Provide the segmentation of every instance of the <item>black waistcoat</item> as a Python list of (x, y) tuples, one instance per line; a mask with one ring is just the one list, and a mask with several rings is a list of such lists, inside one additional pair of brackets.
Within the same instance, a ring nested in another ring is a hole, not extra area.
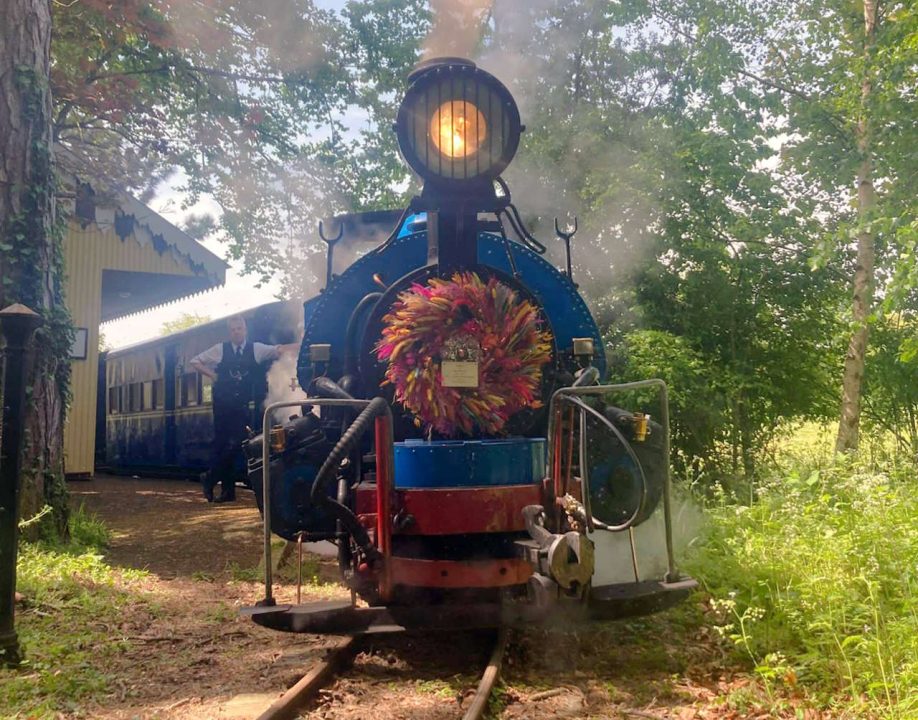
[(223, 358), (216, 368), (217, 377), (213, 389), (213, 396), (214, 404), (246, 405), (254, 399), (254, 388), (256, 383), (264, 380), (264, 374), (261, 368), (255, 360), (253, 343), (247, 341), (240, 358), (236, 356), (234, 347), (231, 342), (224, 342), (223, 347)]

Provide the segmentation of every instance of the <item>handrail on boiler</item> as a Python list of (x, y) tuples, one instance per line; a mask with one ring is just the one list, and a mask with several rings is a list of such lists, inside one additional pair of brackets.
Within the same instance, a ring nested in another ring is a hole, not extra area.
[[(262, 476), (265, 573), (265, 598), (257, 603), (258, 606), (274, 606), (276, 602), (273, 597), (273, 574), (271, 546), (270, 459), (270, 417), (274, 411), (282, 408), (310, 406), (346, 407), (362, 410), (370, 404), (370, 400), (356, 399), (308, 398), (304, 400), (275, 402), (266, 406), (263, 414), (262, 455)], [(386, 418), (389, 442), (393, 436), (391, 409), (387, 407)], [(388, 478), (392, 478), (392, 454), (388, 452)], [(388, 489), (377, 487), (378, 492), (383, 492)]]
[[(668, 387), (662, 379), (648, 379), (645, 380), (619, 384), (565, 387), (557, 389), (550, 400), (549, 411), (549, 426), (547, 437), (552, 438), (555, 422), (555, 404), (564, 400), (564, 396), (602, 395), (610, 393), (623, 392), (655, 387), (659, 389), (661, 400), (661, 419), (664, 430), (664, 439), (665, 475), (663, 491), (664, 527), (668, 566), (667, 581), (678, 580), (679, 574), (675, 561), (673, 536), (671, 486), (670, 451), (670, 425), (668, 395)], [(553, 443), (549, 443), (548, 469), (553, 468), (554, 456), (557, 451)]]

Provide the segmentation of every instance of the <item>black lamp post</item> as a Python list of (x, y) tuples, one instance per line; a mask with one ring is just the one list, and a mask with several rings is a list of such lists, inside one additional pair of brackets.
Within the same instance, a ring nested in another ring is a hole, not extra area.
[(25, 412), (26, 379), (30, 360), (30, 341), (33, 333), (42, 323), (41, 317), (24, 305), (14, 304), (0, 311), (0, 329), (5, 340), (5, 362), (2, 391), (3, 411), (0, 444), (0, 665), (18, 665), (21, 660), (21, 653), (14, 625), (17, 550), (18, 546), (19, 495), (22, 459), (22, 446)]

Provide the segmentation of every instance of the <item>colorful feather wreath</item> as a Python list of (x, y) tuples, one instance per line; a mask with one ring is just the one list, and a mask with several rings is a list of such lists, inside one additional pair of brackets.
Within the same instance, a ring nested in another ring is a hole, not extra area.
[[(383, 318), (384, 328), (376, 350), (379, 360), (388, 362), (385, 381), (394, 385), (396, 399), (415, 415), (416, 422), (445, 436), (472, 435), (477, 431), (489, 435), (501, 434), (511, 417), (521, 409), (541, 407), (540, 390), (543, 367), (551, 358), (551, 334), (543, 330), (539, 310), (506, 285), (492, 278), (485, 282), (474, 272), (456, 273), (450, 280), (434, 278), (425, 285), (415, 284), (401, 294), (389, 313)], [(445, 387), (440, 360), (455, 346), (457, 336), (475, 344), (478, 358), (478, 387)]]

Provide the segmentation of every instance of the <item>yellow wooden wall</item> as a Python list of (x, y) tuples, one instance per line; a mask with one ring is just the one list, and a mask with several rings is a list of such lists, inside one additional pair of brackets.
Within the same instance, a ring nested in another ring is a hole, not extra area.
[(122, 241), (112, 228), (101, 229), (95, 222), (83, 228), (77, 223), (71, 222), (64, 240), (64, 252), (67, 278), (66, 299), (75, 326), (88, 329), (86, 360), (72, 360), (72, 381), (73, 397), (64, 430), (65, 470), (67, 474), (92, 474), (94, 465), (99, 350), (99, 328), (102, 313), (101, 302), (102, 272), (106, 269), (177, 275), (194, 275), (186, 263), (179, 261), (168, 251), (160, 255), (154, 250), (149, 235), (142, 226), (135, 226), (135, 232)]

